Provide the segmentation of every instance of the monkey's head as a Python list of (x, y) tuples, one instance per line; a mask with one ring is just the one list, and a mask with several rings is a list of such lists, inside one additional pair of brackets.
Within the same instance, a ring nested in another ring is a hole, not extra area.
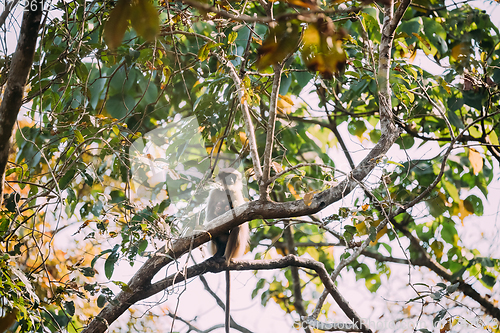
[(243, 191), (242, 177), (241, 173), (235, 169), (231, 168), (223, 168), (225, 169), (220, 169), (219, 173), (217, 177), (217, 181), (222, 185), (230, 190), (239, 191)]

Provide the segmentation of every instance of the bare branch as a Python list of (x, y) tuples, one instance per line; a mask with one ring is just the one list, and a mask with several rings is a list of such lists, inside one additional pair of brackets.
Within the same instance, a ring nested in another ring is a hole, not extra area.
[(15, 0), (7, 4), (7, 0), (3, 3), (6, 4), (4, 10), (0, 16), (0, 27), (2, 27), (5, 23), (6, 20), (8, 16), (11, 12), (12, 10), (17, 4), (20, 0)]
[[(293, 287), (294, 305), (298, 314), (302, 317), (307, 317), (306, 309), (304, 307), (302, 295), (302, 290), (298, 267), (293, 266), (290, 268), (293, 282)], [(286, 242), (286, 247), (289, 254), (297, 256), (293, 235), (293, 225), (289, 222), (285, 222), (285, 227), (284, 231)], [(311, 329), (307, 326), (305, 326), (304, 329), (306, 333), (310, 333)]]
[(248, 104), (246, 101), (246, 93), (245, 88), (233, 64), (224, 57), (214, 52), (214, 54), (220, 62), (228, 67), (229, 73), (236, 87), (236, 90), (238, 95), (239, 101), (245, 122), (247, 135), (250, 147), (250, 153), (253, 163), (254, 170), (256, 178), (259, 182), (262, 177), (262, 170), (258, 153), (255, 134), (255, 130), (250, 113)]
[(281, 76), (283, 68), (283, 64), (277, 64), (273, 66), (274, 72), (274, 76), (271, 95), (270, 98), (269, 112), (267, 132), (266, 142), (264, 154), (264, 160), (262, 180), (260, 183), (260, 191), (261, 199), (268, 199), (269, 194), (268, 191), (268, 182), (270, 175), (271, 164), (275, 130), (276, 116), (278, 97), (281, 81)]

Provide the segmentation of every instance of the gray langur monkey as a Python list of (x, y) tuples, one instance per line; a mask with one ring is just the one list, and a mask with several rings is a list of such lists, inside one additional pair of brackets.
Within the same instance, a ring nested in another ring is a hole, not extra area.
[[(243, 190), (242, 175), (237, 170), (230, 168), (220, 170), (217, 179), (220, 187), (212, 189), (209, 195), (206, 212), (206, 223), (230, 210), (245, 203), (243, 195)], [(214, 258), (224, 257), (228, 265), (232, 259), (243, 255), (248, 245), (250, 233), (248, 223), (244, 223), (223, 234), (216, 237), (211, 241), (211, 251)], [(226, 295), (225, 318), (225, 332), (229, 333), (230, 320), (230, 272), (228, 268), (226, 271)]]

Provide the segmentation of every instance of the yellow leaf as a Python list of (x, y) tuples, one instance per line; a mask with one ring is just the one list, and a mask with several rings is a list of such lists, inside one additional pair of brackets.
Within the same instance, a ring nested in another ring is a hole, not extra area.
[(496, 135), (495, 131), (491, 131), (489, 135), (488, 136), (489, 140), (491, 144), (499, 146), (498, 145), (500, 144), (499, 141), (497, 134)]
[(469, 151), (469, 160), (472, 166), (473, 171), (476, 175), (482, 170), (483, 166), (483, 159), (480, 153), (476, 150), (472, 148), (470, 148)]
[(158, 12), (154, 5), (148, 0), (136, 0), (132, 2), (130, 19), (132, 26), (140, 36), (144, 38), (149, 41), (153, 41), (159, 31), (159, 19)]
[(426, 55), (432, 54), (430, 55), (435, 55), (437, 50), (431, 46), (431, 45), (424, 37), (417, 33), (413, 32), (412, 34), (422, 43), (423, 47), (422, 49)]
[(413, 52), (409, 59), (410, 63), (413, 63), (416, 57), (417, 53), (417, 49), (415, 49), (417, 48), (413, 49)]
[(277, 96), (282, 99), (288, 103), (293, 106), (294, 104), (294, 103), (291, 98), (287, 95), (284, 95), (284, 96), (280, 94)]
[(362, 236), (367, 234), (367, 226), (364, 220), (360, 222), (355, 224), (355, 227), (359, 235)]
[(254, 169), (252, 168), (250, 168), (245, 171), (245, 175), (248, 179), (249, 178), (253, 177), (255, 179), (254, 175), (255, 177)]
[[(285, 114), (290, 114), (292, 111), (292, 106), (294, 105), (290, 98), (289, 99), (287, 96), (283, 96), (279, 95), (280, 98), (278, 99), (277, 103), (277, 107), (278, 113)], [(287, 97), (286, 100), (284, 97)]]
[(372, 246), (376, 245), (378, 241), (382, 236), (386, 234), (388, 230), (388, 226), (386, 225), (377, 233), (375, 241), (371, 241), (370, 244)]
[(129, 25), (128, 21), (129, 21), (131, 13), (130, 0), (119, 0), (116, 5), (111, 12), (108, 20), (105, 25), (104, 30), (104, 39), (106, 43), (110, 49), (115, 49), (120, 46), (124, 35)]
[(448, 94), (451, 94), (451, 89), (448, 83), (442, 78), (440, 78), (440, 85), (445, 89)]
[(434, 240), (432, 244), (430, 246), (437, 258), (439, 259), (442, 257), (443, 253), (444, 246), (443, 243), (438, 241)]
[(240, 131), (242, 132), (239, 132), (239, 139), (242, 144), (242, 145), (246, 145), (248, 141), (248, 139), (246, 133), (244, 131)]
[(297, 6), (312, 9), (318, 9), (318, 8), (317, 4), (313, 1), (292, 0), (287, 0), (288, 3), (294, 6)]
[(312, 258), (313, 259), (319, 261), (320, 259), (320, 254), (316, 247), (310, 247), (312, 246), (308, 247), (307, 246), (306, 253), (309, 254)]
[(451, 55), (452, 59), (456, 61), (462, 59), (460, 58), (464, 58), (470, 53), (469, 48), (465, 43), (460, 43), (452, 48), (451, 53)]
[(216, 144), (212, 147), (206, 147), (207, 152), (208, 154), (212, 154), (212, 151), (215, 154), (219, 153), (218, 152), (223, 150), (222, 148), (223, 140), (218, 140)]
[(296, 199), (300, 199), (300, 197), (295, 190), (293, 185), (290, 183), (289, 182), (287, 186), (290, 192), (295, 198)]
[(75, 130), (74, 133), (75, 133), (75, 137), (79, 145), (80, 144), (84, 142), (84, 140), (83, 136), (79, 130)]
[(473, 214), (473, 209), (474, 208), (470, 207), (470, 203), (460, 199), (459, 206), (458, 216), (460, 219), (463, 227), (464, 223), (463, 222), (465, 218), (466, 217)]
[(312, 202), (315, 192), (313, 191), (311, 192), (309, 192), (305, 194), (304, 199), (303, 199), (305, 204), (308, 206), (310, 206)]

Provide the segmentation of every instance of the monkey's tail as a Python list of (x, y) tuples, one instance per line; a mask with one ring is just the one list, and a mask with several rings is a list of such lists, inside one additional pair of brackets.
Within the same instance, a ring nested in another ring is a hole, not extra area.
[(225, 312), (225, 332), (228, 333), (230, 332), (230, 280), (230, 271), (228, 268), (225, 275), (226, 279), (226, 293)]

